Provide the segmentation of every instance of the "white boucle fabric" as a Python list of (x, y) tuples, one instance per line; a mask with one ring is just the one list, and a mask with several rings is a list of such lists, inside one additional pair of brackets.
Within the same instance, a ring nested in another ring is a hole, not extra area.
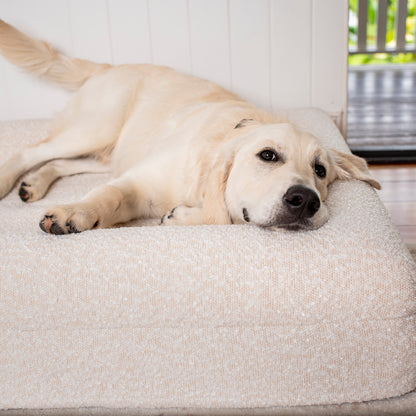
[[(0, 409), (66, 409), (70, 408), (151, 409), (247, 409), (369, 401), (402, 395), (416, 388), (416, 266), (376, 193), (369, 185), (358, 181), (337, 181), (331, 186), (328, 201), (330, 220), (320, 230), (305, 232), (269, 231), (250, 226), (209, 226), (161, 227), (135, 222), (123, 227), (63, 236), (46, 235), (37, 227), (41, 215), (49, 206), (76, 200), (94, 187), (108, 180), (109, 175), (75, 175), (57, 182), (43, 200), (30, 204), (20, 201), (15, 188), (0, 204)], [(0, 122), (0, 163), (25, 145), (34, 143), (47, 136), (48, 120)], [(326, 145), (347, 152), (347, 147), (331, 119), (319, 110), (307, 109), (287, 113), (298, 126), (314, 132)]]

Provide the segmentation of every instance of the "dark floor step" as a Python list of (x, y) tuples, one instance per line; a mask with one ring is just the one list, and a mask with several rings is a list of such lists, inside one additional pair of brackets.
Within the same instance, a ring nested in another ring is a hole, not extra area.
[(395, 145), (393, 146), (361, 146), (357, 147), (351, 146), (351, 151), (358, 156), (363, 157), (369, 163), (375, 164), (380, 163), (416, 163), (416, 145), (407, 146), (401, 145)]

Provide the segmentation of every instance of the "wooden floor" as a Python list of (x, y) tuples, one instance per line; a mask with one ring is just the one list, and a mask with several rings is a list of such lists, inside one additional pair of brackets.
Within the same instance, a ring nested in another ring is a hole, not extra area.
[(351, 148), (356, 149), (372, 147), (408, 149), (416, 149), (416, 64), (402, 65), (366, 66), (349, 67), (348, 86), (348, 141)]
[(414, 165), (376, 165), (370, 166), (370, 170), (373, 176), (381, 182), (383, 189), (379, 193), (380, 198), (384, 203), (398, 229), (406, 243), (416, 244), (416, 164)]
[[(349, 68), (348, 89), (348, 129), (347, 136), (350, 147), (355, 150), (367, 149), (386, 150), (416, 150), (416, 65), (398, 65), (351, 67)], [(416, 164), (413, 165), (374, 165), (370, 167), (372, 173), (381, 183), (384, 188), (378, 193), (406, 243), (416, 244)]]

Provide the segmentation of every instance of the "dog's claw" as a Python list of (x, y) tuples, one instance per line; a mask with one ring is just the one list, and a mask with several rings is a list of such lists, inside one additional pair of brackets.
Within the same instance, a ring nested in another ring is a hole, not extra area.
[(74, 225), (71, 221), (70, 221), (66, 223), (66, 227), (68, 227), (68, 233), (80, 233), (80, 232)]
[(174, 208), (169, 212), (164, 215), (161, 219), (160, 225), (163, 225), (166, 221), (168, 219), (172, 219), (174, 217), (174, 213), (177, 207)]

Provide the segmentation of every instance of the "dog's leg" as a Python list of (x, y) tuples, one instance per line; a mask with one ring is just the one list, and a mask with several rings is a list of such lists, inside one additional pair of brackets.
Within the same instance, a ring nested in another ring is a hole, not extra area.
[(84, 159), (59, 159), (47, 163), (38, 170), (26, 176), (20, 186), (19, 193), (20, 198), (25, 202), (32, 202), (41, 199), (46, 193), (53, 182), (62, 177), (82, 173), (105, 173), (109, 172), (109, 167), (91, 158), (86, 158)]
[(19, 177), (29, 170), (36, 166), (41, 165), (51, 160), (55, 159), (74, 158), (91, 154), (100, 149), (110, 145), (113, 139), (108, 137), (104, 138), (96, 131), (95, 125), (90, 125), (82, 122), (74, 125), (69, 129), (62, 132), (51, 139), (43, 142), (35, 146), (27, 148), (13, 157), (0, 167), (0, 199), (4, 197), (12, 188)]
[(120, 178), (98, 188), (90, 192), (84, 199), (77, 203), (67, 205), (59, 206), (47, 211), (40, 223), (40, 226), (43, 231), (54, 234), (62, 234), (75, 233), (95, 228), (104, 228), (140, 217), (143, 210), (143, 202), (140, 197), (140, 191), (135, 185), (128, 180)]
[(164, 215), (161, 219), (161, 225), (197, 225), (204, 224), (203, 213), (202, 207), (197, 207), (179, 206)]

